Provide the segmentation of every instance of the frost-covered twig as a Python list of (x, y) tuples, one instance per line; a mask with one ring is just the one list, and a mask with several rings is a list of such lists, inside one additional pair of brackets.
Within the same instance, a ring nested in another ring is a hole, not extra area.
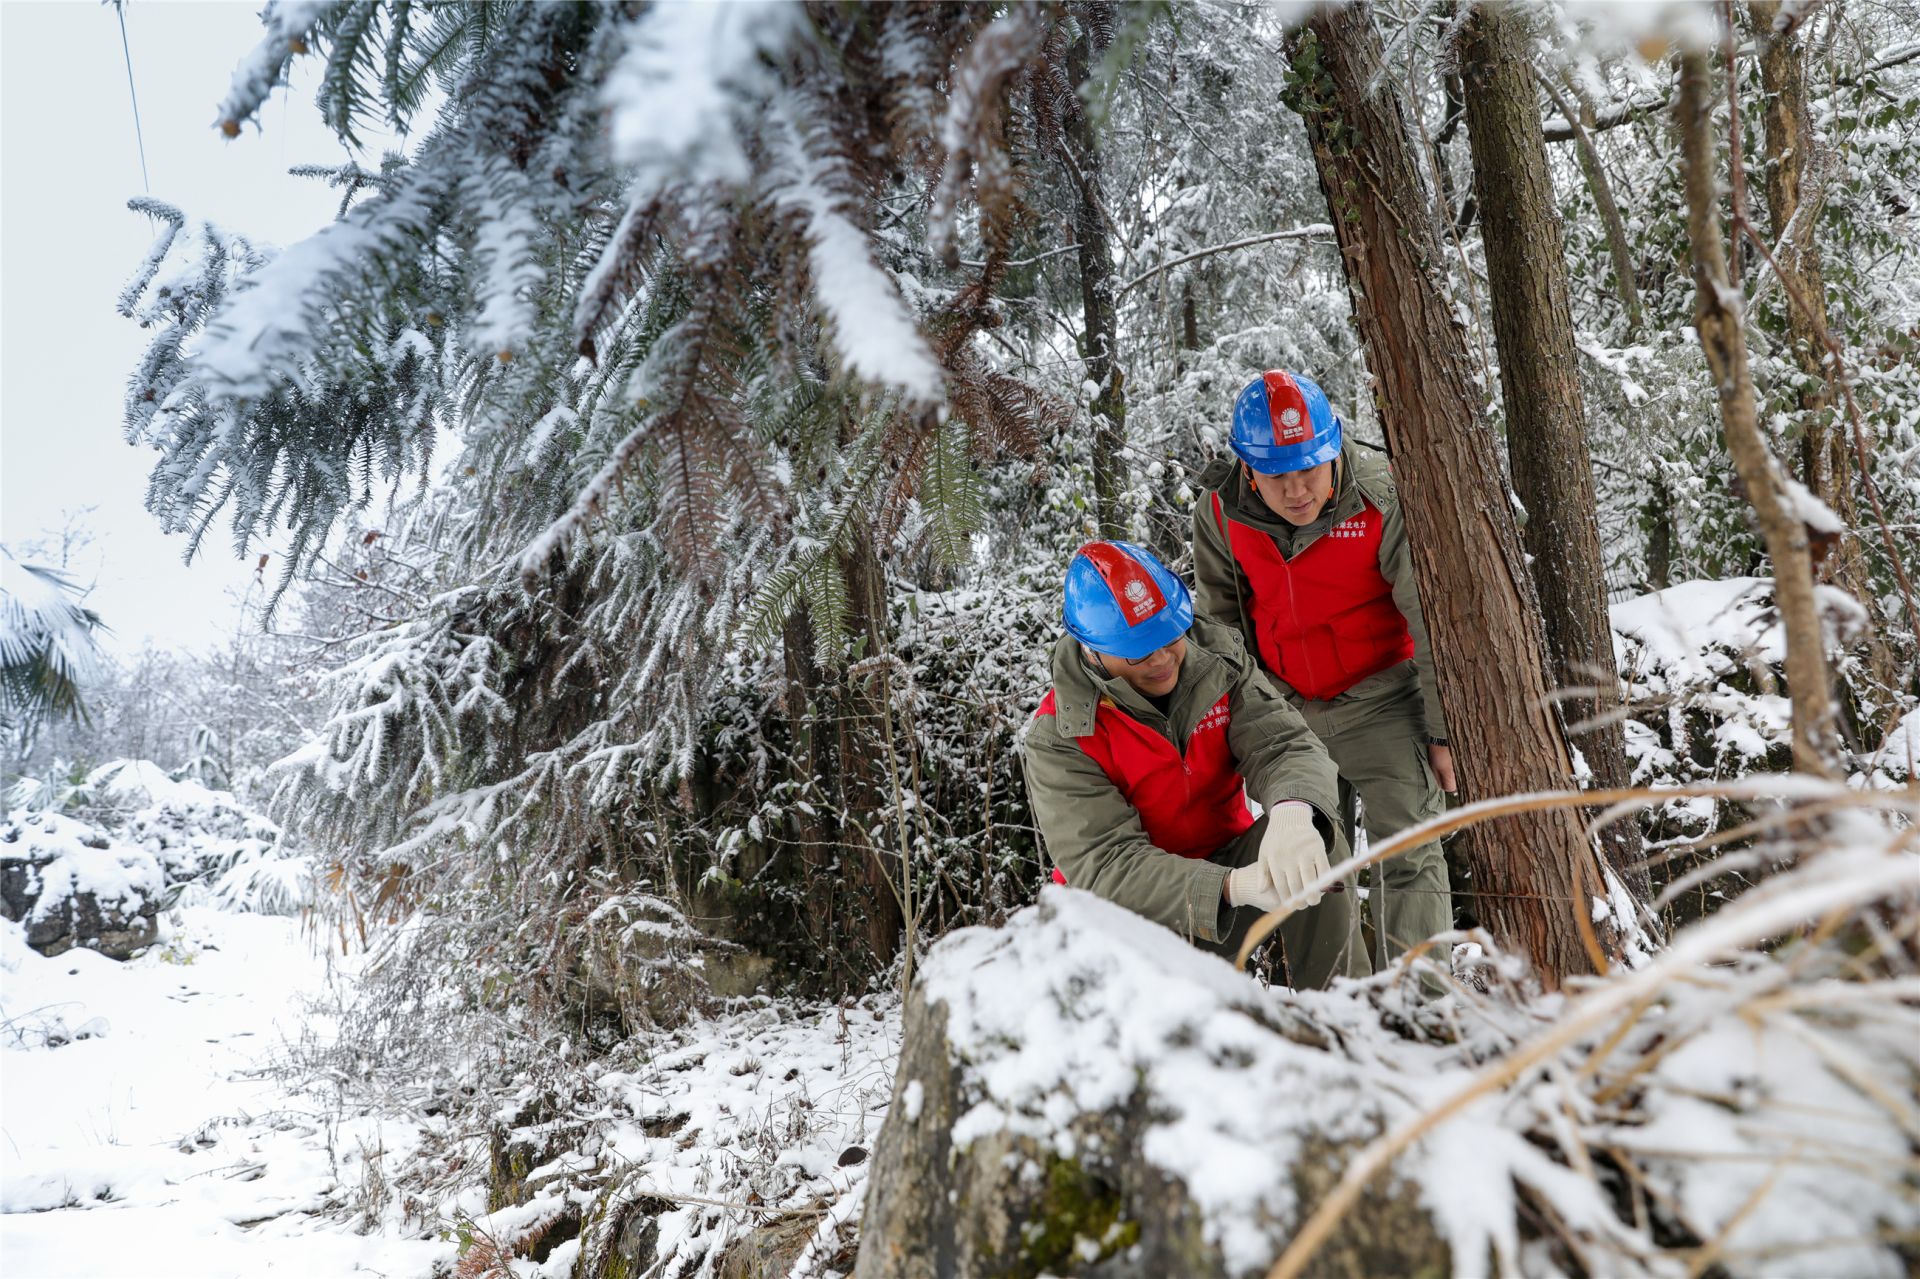
[(1331, 237), (1334, 230), (1331, 224), (1316, 223), (1281, 231), (1254, 236), (1197, 250), (1152, 267), (1122, 284), (1115, 292), (1116, 299), (1124, 296), (1139, 285), (1161, 274), (1190, 262), (1218, 254), (1271, 242), (1298, 239)]
[(237, 137), (243, 124), (255, 114), (281, 80), (292, 57), (308, 51), (308, 37), (330, 6), (326, 0), (273, 0), (261, 16), (267, 31), (258, 44), (236, 67), (228, 93), (216, 109), (216, 124), (227, 137)]

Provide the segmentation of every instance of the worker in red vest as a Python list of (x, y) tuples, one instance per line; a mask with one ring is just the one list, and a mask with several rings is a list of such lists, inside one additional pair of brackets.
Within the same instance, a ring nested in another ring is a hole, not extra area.
[[(1052, 650), (1052, 682), (1023, 739), (1022, 754), (1033, 811), (1059, 881), (1097, 894), (1175, 930), (1208, 950), (1231, 955), (1259, 916), (1295, 899), (1303, 906), (1278, 931), (1291, 983), (1319, 988), (1336, 976), (1370, 972), (1346, 893), (1304, 891), (1349, 851), (1337, 823), (1335, 769), (1300, 717), (1262, 674), (1231, 630), (1195, 618), (1188, 587), (1148, 551), (1125, 542), (1092, 542), (1076, 551), (1065, 578), (1065, 634)], [(1249, 794), (1267, 810), (1258, 820), (1248, 808)]]
[[(1343, 442), (1342, 426), (1319, 387), (1300, 375), (1270, 370), (1244, 388), (1236, 402), (1230, 436), (1234, 459), (1220, 459), (1202, 473), (1192, 542), (1200, 614), (1235, 629), (1321, 740), (1339, 769), (1343, 814), (1357, 791), (1368, 833), (1377, 841), (1439, 814), (1456, 782), (1403, 519), (1385, 458)], [(1384, 906), (1373, 913), (1382, 954), (1394, 956), (1452, 926), (1450, 885), (1442, 848), (1433, 842), (1385, 863)]]

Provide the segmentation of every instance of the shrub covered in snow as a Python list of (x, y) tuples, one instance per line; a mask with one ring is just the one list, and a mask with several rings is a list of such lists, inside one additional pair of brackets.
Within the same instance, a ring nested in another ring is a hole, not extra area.
[[(1670, 786), (1719, 781), (1791, 768), (1790, 703), (1784, 680), (1785, 640), (1767, 578), (1738, 577), (1686, 582), (1612, 605), (1611, 619), (1627, 705), (1626, 742), (1637, 785)], [(1856, 785), (1891, 788), (1904, 774), (1899, 741), (1872, 722), (1879, 707), (1862, 662), (1864, 613), (1851, 596), (1824, 585), (1818, 593), (1842, 703), (1855, 722), (1849, 771)], [(1687, 881), (1697, 862), (1693, 846), (1721, 836), (1746, 819), (1741, 807), (1710, 795), (1674, 798), (1644, 814), (1656, 887)], [(1725, 899), (1725, 887), (1704, 884), (1676, 897), (1681, 917), (1691, 917)], [(1759, 852), (1732, 876), (1749, 877), (1781, 865), (1781, 851)]]
[(206, 902), (228, 910), (295, 915), (312, 901), (314, 869), (311, 858), (288, 847), (278, 824), (241, 806), (230, 792), (210, 790), (196, 782), (172, 779), (147, 761), (121, 761), (101, 767), (88, 779), (98, 802), (110, 805), (117, 819), (120, 837), (148, 849), (165, 867), (169, 884), (180, 886), (174, 900), (195, 904)]
[(13, 814), (14, 818), (51, 817), (87, 834), (83, 838), (128, 846), (152, 863), (157, 872), (154, 905), (211, 903), (228, 910), (295, 915), (312, 901), (313, 868), (310, 858), (288, 846), (278, 825), (241, 805), (230, 792), (211, 790), (194, 781), (175, 779), (148, 760), (119, 760), (97, 767), (76, 782), (18, 787), (13, 799), (29, 801)]
[[(1771, 578), (1740, 577), (1687, 582), (1613, 605), (1611, 612), (1621, 670), (1637, 718), (1627, 731), (1637, 782), (1676, 782), (1716, 779), (1786, 766), (1790, 759), (1789, 696), (1782, 674), (1785, 652), (1783, 632), (1771, 595)], [(1860, 667), (1847, 653), (1851, 642), (1860, 639), (1867, 615), (1851, 597), (1832, 587), (1819, 590), (1830, 650), (1844, 654), (1838, 669), (1843, 682)], [(1881, 726), (1868, 726), (1866, 747), (1878, 746)]]
[(26, 942), (43, 953), (55, 956), (79, 945), (121, 959), (153, 941), (164, 878), (158, 861), (146, 850), (113, 839), (84, 822), (52, 812), (20, 812), (0, 820), (0, 915), (24, 925)]

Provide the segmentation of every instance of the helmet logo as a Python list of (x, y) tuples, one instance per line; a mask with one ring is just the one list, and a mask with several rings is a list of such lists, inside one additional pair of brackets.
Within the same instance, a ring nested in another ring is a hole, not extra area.
[(1132, 626), (1158, 614), (1167, 604), (1166, 596), (1150, 575), (1147, 566), (1121, 547), (1109, 542), (1086, 543), (1077, 554), (1092, 564), (1104, 582), (1126, 625)]
[(1263, 375), (1274, 442), (1278, 446), (1291, 446), (1306, 443), (1313, 438), (1313, 429), (1310, 421), (1305, 398), (1298, 384), (1291, 375), (1281, 371), (1269, 371)]

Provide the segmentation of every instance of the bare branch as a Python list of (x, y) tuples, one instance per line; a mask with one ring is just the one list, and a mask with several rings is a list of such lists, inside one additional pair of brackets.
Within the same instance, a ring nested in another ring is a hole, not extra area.
[(1271, 233), (1204, 248), (1155, 266), (1125, 282), (1115, 293), (1116, 300), (1146, 281), (1186, 263), (1218, 254), (1271, 242), (1318, 237), (1332, 237), (1335, 229), (1329, 224), (1316, 223), (1284, 231)]

